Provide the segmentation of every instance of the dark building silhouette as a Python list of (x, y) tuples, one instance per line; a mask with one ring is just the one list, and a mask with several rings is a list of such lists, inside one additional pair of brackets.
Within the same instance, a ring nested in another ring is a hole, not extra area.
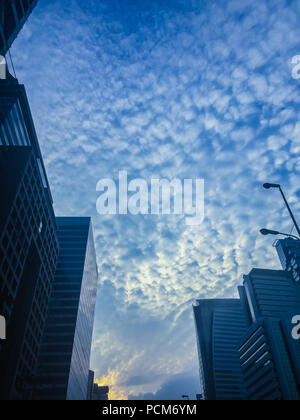
[(91, 400), (93, 399), (93, 395), (94, 379), (95, 375), (93, 371), (90, 370), (89, 372), (88, 385), (87, 396), (87, 400)]
[(96, 384), (94, 384), (93, 393), (93, 398), (91, 399), (101, 401), (109, 400), (109, 387), (107, 386), (99, 386)]
[(276, 243), (276, 249), (282, 266), (284, 270), (288, 271), (291, 273), (295, 283), (300, 285), (300, 241), (289, 238), (289, 239), (278, 240)]
[(294, 281), (290, 273), (286, 271), (257, 269), (253, 269), (247, 276), (244, 276), (244, 285), (239, 288), (240, 293), (244, 293), (248, 305), (248, 310), (250, 314), (252, 322), (256, 322), (259, 318), (266, 317), (270, 317), (279, 319), (283, 319), (292, 314), (296, 314), (300, 309), (300, 301), (299, 290)]
[(203, 394), (204, 400), (241, 400), (246, 398), (246, 392), (243, 382), (243, 378), (238, 351), (238, 345), (247, 330), (248, 322), (247, 318), (241, 303), (238, 299), (216, 299), (214, 300), (198, 300), (194, 310), (199, 359), (200, 373)]
[(299, 400), (299, 393), (291, 355), (286, 341), (292, 339), (286, 334), (287, 328), (279, 319), (266, 317), (260, 319), (251, 326), (241, 343), (239, 350), (241, 363), (245, 384), (247, 391), (247, 400)]
[(38, 0), (0, 0), (0, 55), (5, 55), (25, 23), (34, 8), (38, 2)]
[(100, 386), (94, 383), (95, 376), (93, 371), (89, 371), (88, 391), (87, 400), (108, 400), (109, 398), (109, 387), (107, 386)]
[(39, 382), (42, 389), (37, 395), (37, 399), (74, 400), (86, 400), (88, 395), (90, 357), (98, 276), (91, 218), (57, 218), (58, 231), (57, 231), (60, 249), (57, 268), (50, 301), (46, 326), (41, 351), (39, 374)]
[(58, 244), (56, 234), (56, 223), (52, 205), (52, 199), (32, 118), (24, 87), (9, 75), (7, 80), (0, 80), (0, 252), (0, 312), (7, 320), (7, 340), (0, 343), (0, 399), (31, 399), (35, 379), (38, 355), (46, 317), (46, 313), (58, 255)]
[[(260, 400), (269, 399), (294, 400), (300, 398), (300, 378), (299, 373), (300, 352), (299, 343), (291, 336), (292, 326), (291, 321), (294, 315), (300, 315), (300, 287), (294, 280), (291, 271), (283, 271), (254, 269), (248, 276), (244, 276), (244, 286), (239, 288), (241, 295), (245, 297), (246, 306), (251, 318), (252, 326), (241, 342), (239, 350), (246, 383), (248, 399)], [(287, 246), (286, 252), (288, 255), (290, 250)]]
[[(68, 219), (64, 218), (55, 219), (51, 194), (25, 90), (7, 71), (5, 61), (0, 58), (0, 264), (0, 321), (5, 320), (6, 340), (0, 340), (0, 399), (25, 400), (41, 398), (50, 399), (86, 399), (91, 392), (89, 365), (97, 285), (97, 269), (91, 220), (87, 218)], [(0, 56), (5, 55), (36, 4), (38, 0), (0, 0)], [(1, 339), (4, 334), (1, 327)]]
[(300, 314), (300, 289), (299, 274), (300, 252), (300, 241), (290, 239), (278, 240), (275, 245), (284, 270), (273, 270), (253, 269), (244, 279), (243, 286), (239, 287), (240, 300), (199, 300), (194, 308), (199, 354), (200, 374), (203, 390), (204, 399), (212, 400), (229, 399), (238, 399), (237, 393), (240, 388), (240, 398), (251, 400), (300, 400), (300, 340), (295, 340), (292, 335), (293, 324), (292, 319)]
[[(296, 287), (296, 292), (299, 299), (300, 293), (300, 241), (289, 238), (276, 241), (276, 249), (283, 269), (290, 273)], [(300, 368), (299, 364), (300, 356), (300, 340), (293, 340), (293, 345), (291, 350), (293, 354), (293, 365), (296, 372), (297, 377), (298, 387), (300, 388)], [(298, 311), (293, 310), (292, 315), (296, 316), (300, 316), (300, 308), (298, 308)], [(290, 323), (290, 319), (288, 316), (287, 325), (285, 331), (289, 331), (291, 326)], [(290, 343), (290, 335), (288, 332), (288, 339)]]

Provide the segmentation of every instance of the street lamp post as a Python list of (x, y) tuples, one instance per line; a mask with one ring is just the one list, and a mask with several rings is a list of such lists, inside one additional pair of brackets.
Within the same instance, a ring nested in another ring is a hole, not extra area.
[(262, 229), (261, 228), (260, 233), (265, 236), (269, 235), (273, 235), (278, 236), (276, 235), (281, 235), (292, 238), (296, 240), (300, 241), (300, 240), (297, 236), (290, 234), (288, 234), (272, 230), (266, 229)]
[(281, 184), (274, 184), (266, 183), (262, 186), (266, 189), (276, 188), (279, 189), (290, 215), (292, 219), (296, 229), (299, 236), (300, 238), (300, 229), (296, 220), (291, 209), (283, 191), (280, 185)]

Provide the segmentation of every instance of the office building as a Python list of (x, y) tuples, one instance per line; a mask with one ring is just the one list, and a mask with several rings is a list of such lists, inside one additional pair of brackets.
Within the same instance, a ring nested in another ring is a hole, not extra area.
[(249, 329), (240, 344), (239, 349), (240, 358), (248, 400), (299, 400), (299, 392), (296, 373), (294, 369), (293, 363), (287, 343), (290, 338), (285, 334), (286, 329), (285, 326), (279, 319), (266, 317), (256, 321)]
[(298, 289), (294, 282), (290, 272), (284, 271), (257, 269), (253, 269), (250, 274), (244, 277), (244, 286), (240, 288), (241, 292), (244, 288), (244, 292), (253, 323), (256, 322), (258, 318), (267, 317), (282, 319), (296, 315), (300, 309), (300, 297)]
[(105, 401), (109, 400), (109, 387), (107, 386), (99, 386), (96, 384), (94, 384), (93, 395), (93, 400), (101, 401)]
[(283, 269), (291, 273), (294, 280), (300, 287), (300, 241), (295, 240), (291, 238), (287, 238), (282, 240), (278, 240), (276, 243), (276, 249)]
[(87, 400), (99, 400), (97, 401), (104, 400), (108, 400), (109, 398), (109, 387), (107, 386), (100, 386), (94, 383), (95, 375), (93, 371), (89, 371), (88, 392), (87, 396)]
[(40, 358), (39, 379), (42, 389), (37, 396), (37, 399), (73, 400), (86, 400), (88, 394), (90, 357), (98, 276), (91, 218), (57, 218), (58, 237), (60, 249), (57, 268), (50, 301), (48, 315)]
[[(284, 271), (253, 269), (250, 274), (244, 277), (244, 286), (239, 288), (241, 297), (242, 297), (252, 321), (252, 326), (243, 339), (239, 349), (249, 399), (279, 399), (288, 400), (299, 399), (300, 371), (300, 343), (293, 339), (291, 335), (292, 329), (291, 319), (300, 312), (300, 302), (299, 287), (293, 278), (292, 271)], [(284, 265), (288, 268), (291, 254), (286, 242), (283, 242), (283, 246), (279, 247), (279, 254)], [(258, 364), (263, 368), (257, 371)]]
[[(97, 283), (97, 270), (91, 223), (90, 219), (58, 219), (59, 231), (59, 244), (51, 194), (25, 90), (7, 71), (5, 61), (0, 58), (0, 274), (0, 317), (5, 316), (6, 340), (0, 342), (0, 399), (36, 399), (42, 392), (46, 398), (69, 399), (86, 399), (88, 395), (89, 363)], [(0, 0), (0, 56), (5, 55), (39, 0)]]
[(240, 400), (245, 399), (246, 395), (238, 351), (238, 346), (242, 338), (246, 333), (249, 323), (240, 300), (236, 299), (218, 299), (214, 300), (198, 300), (194, 308), (194, 314), (196, 329), (203, 399), (208, 400)]
[(24, 86), (8, 75), (8, 79), (0, 81), (0, 198), (1, 202), (0, 219), (0, 312), (7, 320), (7, 340), (1, 342), (0, 353), (0, 399), (30, 399), (33, 391), (39, 350), (46, 318), (46, 313), (58, 255), (58, 243), (56, 233), (56, 222), (53, 209), (51, 194)]
[(0, 55), (5, 55), (25, 23), (34, 8), (38, 2), (38, 0), (0, 0)]
[(94, 379), (95, 375), (93, 371), (90, 370), (89, 373), (88, 383), (87, 396), (87, 400), (92, 400), (93, 398), (93, 397)]

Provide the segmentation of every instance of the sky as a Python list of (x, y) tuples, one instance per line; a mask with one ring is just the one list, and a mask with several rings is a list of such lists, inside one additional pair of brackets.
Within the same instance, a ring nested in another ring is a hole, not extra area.
[[(243, 276), (254, 267), (279, 269), (272, 238), (259, 236), (262, 227), (291, 232), (292, 224), (277, 190), (264, 191), (261, 186), (265, 181), (281, 183), (297, 216), (300, 212), (299, 196), (300, 146), (300, 80), (292, 77), (292, 58), (300, 53), (300, 2), (296, 0), (41, 0), (11, 50), (18, 78), (26, 87), (53, 195), (56, 214), (60, 216), (92, 216), (100, 275), (91, 364), (99, 383), (111, 385), (111, 399), (180, 399), (184, 393), (194, 398), (200, 387), (196, 340), (192, 306), (196, 299), (235, 297)], [(205, 179), (205, 221), (199, 226), (188, 226), (181, 215), (99, 215), (96, 210), (98, 180), (105, 178), (117, 179), (119, 171), (127, 171), (129, 179), (141, 178), (149, 182), (153, 178)]]

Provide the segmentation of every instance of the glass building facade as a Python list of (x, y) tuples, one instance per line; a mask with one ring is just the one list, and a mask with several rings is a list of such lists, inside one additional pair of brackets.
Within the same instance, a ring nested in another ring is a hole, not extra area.
[(109, 387), (107, 386), (99, 386), (96, 384), (94, 384), (93, 390), (93, 394), (92, 398), (93, 400), (102, 401), (108, 401), (109, 399)]
[(277, 251), (284, 270), (275, 270), (253, 269), (244, 279), (243, 286), (238, 287), (240, 300), (199, 300), (194, 308), (199, 353), (200, 373), (204, 399), (213, 400), (235, 399), (258, 400), (300, 400), (300, 340), (295, 340), (292, 335), (293, 324), (291, 319), (300, 314), (300, 284), (298, 279), (299, 271), (299, 241), (288, 239), (276, 242)]
[(259, 269), (253, 269), (248, 276), (244, 276), (244, 288), (245, 294), (251, 315), (252, 322), (256, 322), (260, 317), (269, 317), (283, 319), (297, 315), (300, 309), (300, 299), (298, 287), (296, 286), (290, 273), (286, 271), (269, 270)]
[(86, 400), (88, 396), (90, 358), (97, 288), (98, 276), (91, 218), (57, 218), (58, 234), (60, 249), (57, 268), (51, 296), (46, 327), (41, 352), (39, 373), (40, 381), (44, 389), (38, 394), (38, 399), (73, 400)]
[[(97, 285), (97, 269), (91, 220), (87, 218), (55, 218), (51, 194), (24, 86), (18, 83), (1, 63), (0, 76), (0, 280), (0, 317), (5, 316), (6, 328), (6, 340), (0, 340), (0, 399), (23, 400), (37, 399), (40, 395), (48, 399), (87, 399), (90, 355)], [(39, 0), (0, 0), (0, 55), (5, 55), (36, 4)]]
[(294, 280), (296, 284), (300, 286), (300, 241), (289, 238), (289, 239), (278, 240), (276, 243), (276, 249), (283, 269), (291, 273)]
[(34, 8), (38, 2), (38, 0), (0, 0), (0, 55), (5, 55), (25, 23)]
[[(300, 398), (300, 342), (293, 339), (291, 334), (292, 330), (292, 318), (300, 313), (300, 290), (299, 285), (293, 274), (290, 263), (295, 257), (294, 240), (291, 247), (288, 246), (289, 242), (283, 241), (278, 252), (285, 271), (253, 269), (248, 276), (244, 276), (244, 285), (240, 289), (240, 294), (244, 297), (244, 301), (252, 322), (252, 327), (261, 332), (259, 336), (252, 335), (251, 329), (244, 338), (240, 347), (240, 356), (247, 385), (247, 389), (251, 391), (248, 395), (249, 399), (275, 399), (292, 400)], [(257, 371), (251, 378), (251, 385), (249, 389), (249, 375), (261, 362), (264, 369)], [(271, 378), (271, 365), (274, 366), (275, 375)]]
[(246, 393), (244, 386), (242, 373), (238, 351), (238, 345), (246, 332), (248, 325), (248, 321), (241, 302), (237, 299), (219, 299), (215, 300), (198, 300), (194, 308), (194, 314), (196, 329), (198, 348), (201, 383), (202, 385), (202, 393), (205, 400), (240, 400), (245, 399)]
[(54, 214), (51, 195), (24, 87), (10, 76), (5, 80), (0, 80), (0, 179), (6, 182), (0, 182), (0, 312), (7, 320), (7, 340), (1, 342), (0, 353), (0, 399), (30, 399), (35, 385), (38, 355), (46, 318), (48, 304), (58, 256), (58, 243), (56, 233), (56, 222)]
[(88, 387), (87, 396), (87, 400), (92, 400), (93, 398), (93, 392), (94, 384), (95, 374), (94, 372), (90, 370), (89, 372)]
[(241, 343), (239, 349), (240, 358), (248, 400), (299, 400), (299, 391), (293, 363), (287, 343), (288, 338), (285, 333), (285, 327), (279, 319), (273, 318), (262, 318), (251, 326)]

